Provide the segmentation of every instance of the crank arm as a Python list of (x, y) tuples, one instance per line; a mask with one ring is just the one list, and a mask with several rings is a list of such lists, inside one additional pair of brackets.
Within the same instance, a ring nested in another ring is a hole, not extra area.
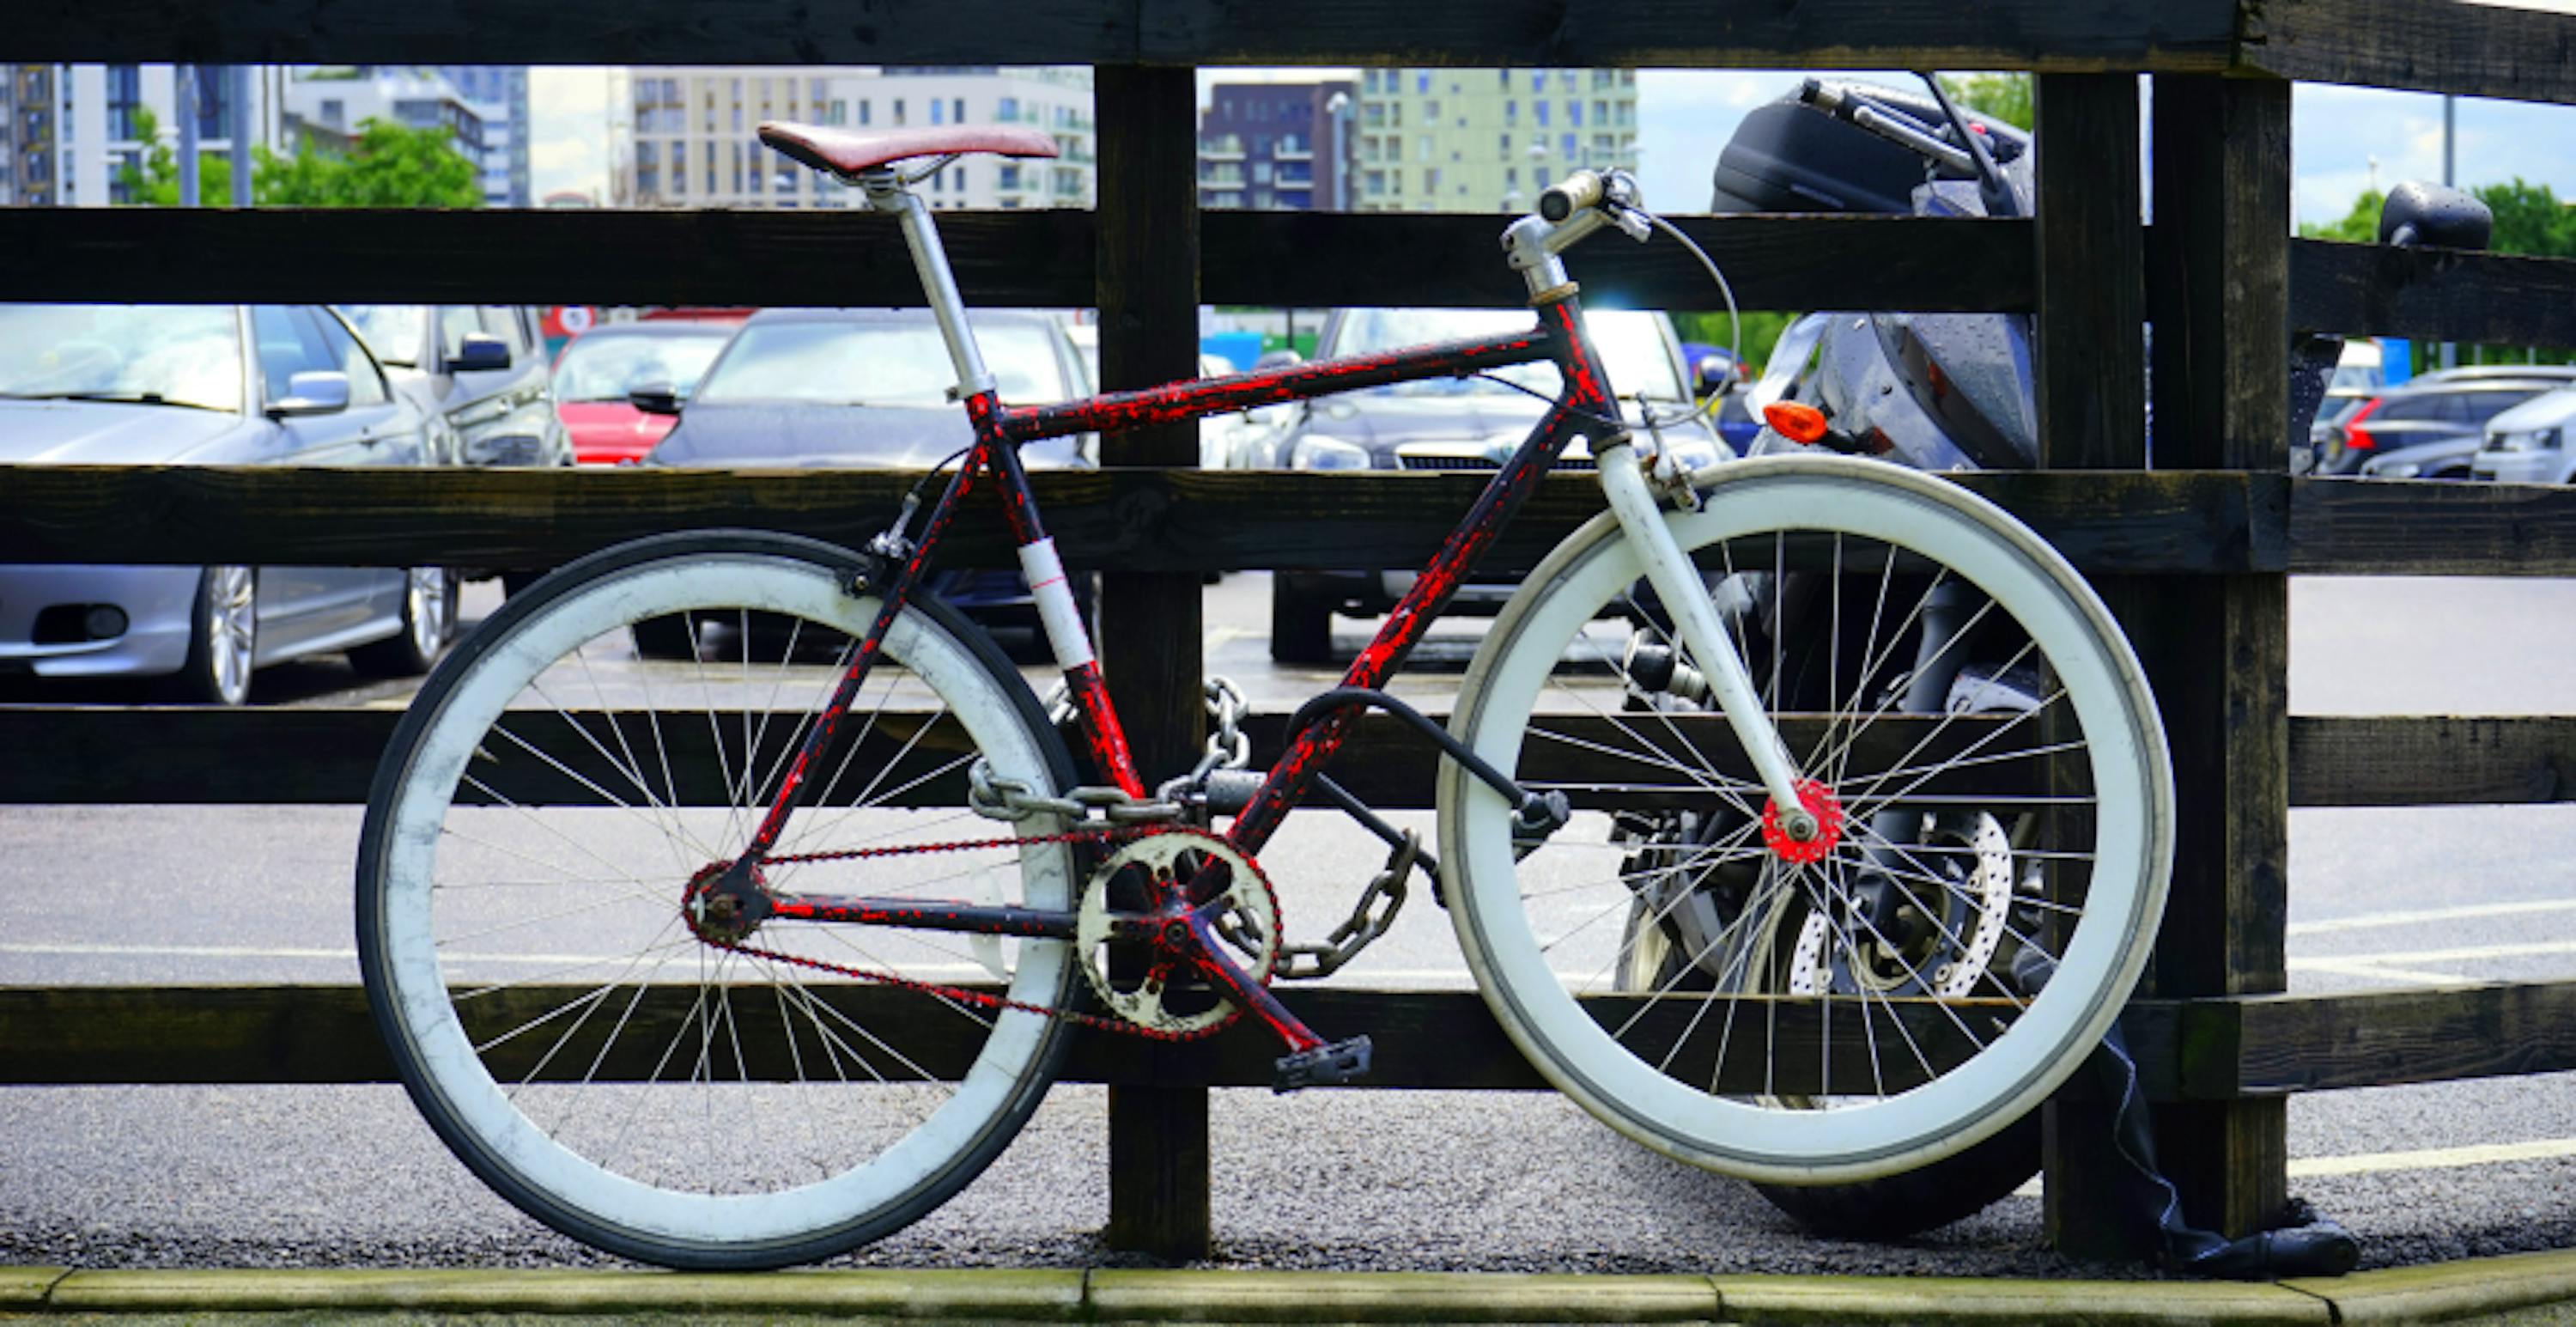
[(1294, 1052), (1307, 1052), (1327, 1044), (1282, 1004), (1270, 990), (1255, 981), (1227, 955), (1207, 909), (1194, 909), (1185, 916), (1184, 956), (1193, 968), (1210, 981), (1224, 999), (1253, 1013)]

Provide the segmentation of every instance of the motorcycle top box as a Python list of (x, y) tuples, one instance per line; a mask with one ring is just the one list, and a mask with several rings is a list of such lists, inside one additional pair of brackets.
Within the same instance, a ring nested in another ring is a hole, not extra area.
[[(1913, 151), (1808, 104), (1795, 90), (1748, 113), (1721, 153), (1713, 172), (1712, 213), (1783, 212), (1832, 212), (1907, 215), (1913, 211), (1912, 192), (1926, 180), (1926, 160)], [(1935, 125), (1943, 122), (1939, 107), (1923, 94), (1873, 85), (1851, 85), (1874, 99)], [(2014, 161), (2028, 149), (2028, 135), (2002, 122), (1971, 114), (1998, 163)], [(1942, 178), (1973, 179), (1973, 172), (1942, 169)]]

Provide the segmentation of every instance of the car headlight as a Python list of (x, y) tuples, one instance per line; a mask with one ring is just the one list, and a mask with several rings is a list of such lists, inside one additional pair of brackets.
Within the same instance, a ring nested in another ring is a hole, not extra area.
[(2514, 432), (2500, 432), (2488, 435), (2485, 450), (2497, 452), (2527, 452), (2559, 449), (2563, 440), (2563, 426)]
[(2365, 476), (2382, 478), (2399, 479), (2417, 477), (2421, 471), (2420, 465), (2413, 463), (2399, 463), (2382, 466), (2365, 466), (2363, 472)]
[(1299, 437), (1290, 445), (1288, 461), (1291, 468), (1323, 470), (1363, 470), (1371, 468), (1372, 463), (1368, 452), (1360, 446), (1345, 440), (1324, 435), (1310, 433)]

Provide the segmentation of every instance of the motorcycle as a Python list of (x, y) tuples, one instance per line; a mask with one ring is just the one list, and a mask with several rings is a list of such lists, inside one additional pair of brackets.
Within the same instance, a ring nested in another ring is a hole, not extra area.
[[(2036, 467), (2039, 453), (2033, 319), (2018, 313), (1821, 312), (1804, 316), (1784, 331), (1748, 398), (1755, 418), (1798, 421), (1796, 439), (1767, 422), (1746, 451), (1755, 456), (1823, 446), (1934, 472)], [(1994, 118), (1963, 114), (1928, 76), (1926, 92), (1816, 79), (1747, 115), (1714, 167), (1712, 212), (1835, 212), (1938, 216), (2031, 216), (2036, 195), (2032, 135)], [(1814, 941), (1825, 920), (1792, 900), (1775, 916), (1744, 917), (1745, 901), (1783, 895), (1761, 887), (1769, 863), (1739, 860), (1690, 874), (1653, 869), (1738, 831), (1723, 815), (1643, 811), (1620, 816), (1617, 829), (1634, 854), (1622, 868), (1645, 880), (1630, 908), (1616, 980), (1629, 992), (1699, 989), (1758, 994), (1855, 994), (1886, 982), (1858, 955), (1839, 962)], [(1889, 973), (1940, 970), (1948, 987), (2025, 995), (2046, 978), (2038, 953), (2021, 953), (2014, 937), (2039, 933), (2040, 864), (2016, 853), (2030, 812), (1900, 812), (1878, 835), (1890, 843), (1938, 842), (1961, 867), (1951, 911), (1934, 934), (2002, 937), (1952, 954), (1892, 956)], [(2017, 1189), (2040, 1169), (2041, 1123), (2037, 1111), (1965, 1151), (1914, 1171), (1858, 1185), (1755, 1185), (1772, 1204), (1815, 1233), (1857, 1238), (1899, 1238), (1967, 1217)], [(1881, 683), (1899, 712), (2007, 715), (2040, 707), (2043, 685), (2017, 639), (1988, 630), (1969, 641), (1978, 597), (1967, 587), (1944, 587), (1902, 643), (1914, 666)], [(1745, 652), (1787, 709), (1871, 682), (1822, 667), (1798, 644), (1826, 638), (1849, 605), (1822, 572), (1745, 572), (1714, 588), (1721, 608), (1751, 645)], [(2382, 242), (2483, 247), (2482, 208), (2466, 195), (2409, 184), (2393, 191), (2382, 221)], [(1650, 620), (1640, 622), (1626, 667), (1632, 708), (1704, 708), (1697, 679)], [(2292, 438), (2304, 438), (2340, 349), (2339, 338), (2301, 337), (2292, 349)]]

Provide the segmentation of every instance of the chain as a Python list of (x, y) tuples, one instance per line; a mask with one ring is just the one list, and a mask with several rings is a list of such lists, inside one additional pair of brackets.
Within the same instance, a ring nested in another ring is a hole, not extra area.
[(1190, 777), (1196, 781), (1216, 769), (1242, 769), (1250, 764), (1250, 745), (1248, 736), (1238, 726), (1248, 709), (1244, 696), (1231, 679), (1219, 675), (1205, 682), (1206, 707), (1213, 726), (1203, 755)]
[(1409, 878), (1416, 866), (1420, 840), (1417, 832), (1405, 831), (1403, 843), (1391, 854), (1386, 866), (1374, 877), (1349, 915), (1321, 944), (1282, 945), (1274, 980), (1312, 980), (1328, 976), (1343, 967), (1388, 930), (1407, 898)]
[[(895, 974), (739, 944), (711, 940), (701, 934), (699, 939), (718, 948), (743, 955), (920, 993), (953, 1002), (1006, 1011), (1024, 1012), (1100, 1030), (1130, 1034), (1161, 1041), (1186, 1041), (1218, 1030), (1214, 1028), (1178, 1033), (1144, 1027), (1127, 1020), (1016, 1000), (989, 992), (917, 980)], [(1104, 845), (1157, 832), (1151, 828), (1079, 830), (1053, 834), (776, 855), (763, 860), (782, 863), (850, 860), (986, 848), (1058, 843)]]

